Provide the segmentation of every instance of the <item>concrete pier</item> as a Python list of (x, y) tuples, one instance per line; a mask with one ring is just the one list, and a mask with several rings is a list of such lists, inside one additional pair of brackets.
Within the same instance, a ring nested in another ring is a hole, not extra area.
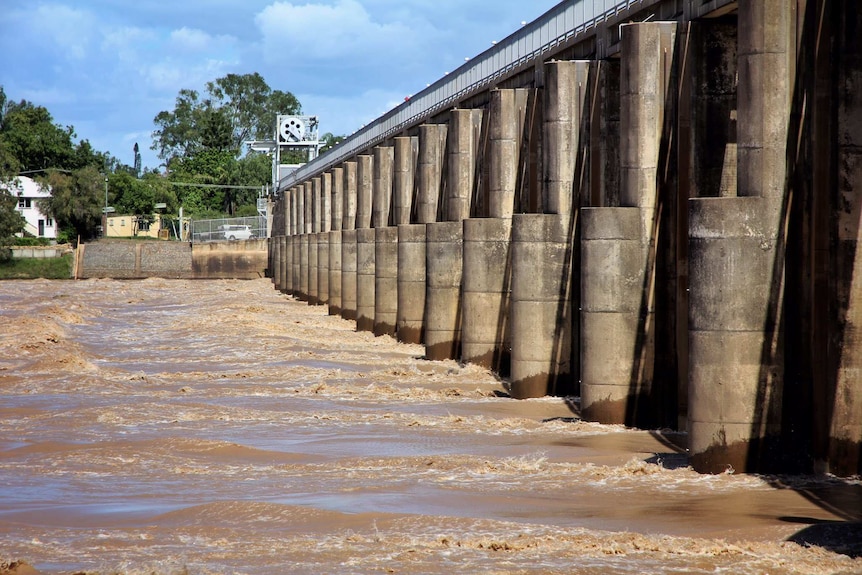
[(341, 313), (341, 317), (347, 320), (356, 321), (357, 317), (357, 230), (344, 230), (341, 237), (342, 259), (341, 263), (342, 269), (341, 298), (342, 296)]
[(415, 169), (418, 153), (418, 137), (399, 137), (395, 138), (394, 153), (393, 205), (393, 225), (410, 224), (413, 205), (413, 200), (415, 184)]
[(796, 12), (787, 2), (776, 0), (742, 0), (739, 5), (737, 126), (738, 136), (737, 197), (691, 199), (690, 208), (690, 314), (689, 323), (690, 359), (689, 388), (690, 448), (692, 465), (699, 471), (717, 473), (725, 470), (769, 472), (787, 468), (793, 454), (782, 448), (783, 436), (782, 406), (784, 386), (784, 336), (779, 308), (783, 286), (782, 211), (787, 170), (786, 151), (793, 73)]
[(446, 155), (446, 193), (443, 199), (446, 221), (427, 224), (426, 237), (426, 323), (425, 336), (426, 356), (430, 359), (459, 359), (461, 347), (461, 285), (463, 265), (463, 220), (469, 217), (474, 190), (478, 143), (480, 134), (482, 110), (455, 109), (450, 114)]
[(510, 249), (512, 221), (507, 218), (478, 218), (465, 220), (463, 224), (463, 273), (462, 340), (461, 359), (491, 369), (504, 376), (509, 375), (511, 356), (509, 329), (509, 299), (511, 270)]
[(515, 214), (513, 222), (511, 314), (512, 344), (510, 393), (515, 399), (577, 393), (578, 372), (573, 360), (573, 325), (579, 320), (572, 314), (573, 271), (573, 252), (575, 221), (580, 204), (581, 184), (574, 181), (581, 149), (589, 145), (579, 137), (587, 117), (584, 112), (590, 68), (589, 62), (552, 62), (545, 65), (544, 124), (542, 192), (542, 202), (548, 214)]
[(328, 282), (329, 298), (329, 315), (340, 315), (342, 304), (342, 251), (341, 232), (343, 224), (343, 206), (344, 172), (343, 168), (339, 167), (333, 169), (331, 173), (331, 230), (329, 234), (328, 244), (329, 252), (328, 256), (329, 272)]
[[(862, 209), (862, 111), (858, 88), (862, 83), (862, 46), (859, 41), (859, 32), (862, 28), (862, 17), (855, 2), (845, 1), (831, 7), (839, 16), (831, 21), (841, 23), (833, 33), (836, 40), (835, 57), (838, 89), (834, 108), (838, 125), (836, 166), (839, 198), (835, 212), (839, 228), (832, 233), (838, 244), (834, 267), (828, 266), (837, 273), (830, 274), (837, 315), (840, 320), (833, 328), (831, 369), (835, 376), (834, 384), (821, 386), (816, 394), (824, 407), (823, 412), (814, 412), (828, 421), (829, 446), (826, 462), (819, 466), (825, 471), (845, 476), (862, 475), (862, 388), (858, 375), (862, 366), (862, 339), (859, 334), (862, 323), (862, 223), (858, 220)], [(827, 264), (823, 261), (819, 268), (821, 277)], [(828, 248), (826, 238), (819, 245)], [(817, 259), (824, 260), (822, 251)]]
[(426, 225), (426, 262), (425, 341), (426, 357), (431, 360), (454, 359), (460, 358), (461, 333), (461, 300), (463, 225), (461, 221), (430, 223)]
[(512, 283), (510, 316), (512, 335), (510, 393), (513, 398), (520, 399), (550, 395), (567, 395), (575, 387), (571, 377), (571, 338), (572, 308), (571, 301), (572, 231), (571, 214), (515, 214), (513, 218), (512, 248)]
[(444, 159), (448, 129), (447, 124), (424, 124), (419, 127), (419, 152), (417, 162), (418, 191), (417, 206), (417, 223), (428, 223), (437, 221), (441, 205), (440, 198), (442, 186)]
[(488, 217), (464, 220), (464, 258), (462, 315), (462, 360), (484, 366), (508, 377), (510, 370), (511, 350), (509, 312), (509, 299), (511, 275), (510, 245), (511, 241), (511, 218), (513, 213), (520, 160), (520, 153), (528, 93), (524, 90), (495, 90), (491, 95), (488, 154), (489, 162)]
[(398, 264), (397, 253), (397, 228), (389, 226), (393, 206), (394, 172), (394, 148), (390, 146), (379, 146), (374, 148), (373, 175), (373, 207), (372, 222), (375, 232), (374, 272), (375, 276), (374, 297), (374, 318), (373, 333), (378, 336), (383, 335), (395, 336), (397, 316), (397, 270)]
[(328, 239), (328, 262), (329, 266), (328, 287), (329, 292), (328, 307), (330, 315), (341, 315), (342, 309), (342, 231), (330, 231)]
[(282, 258), (281, 235), (268, 239), (268, 268), (271, 272), (276, 290), (283, 291), (284, 284), (281, 277)]
[(300, 287), (297, 296), (301, 301), (309, 302), (309, 239), (312, 234), (303, 234), (299, 239), (299, 285)]
[(398, 340), (407, 343), (423, 344), (424, 339), (426, 290), (426, 224), (398, 225), (398, 237), (397, 304), (396, 328)]
[(289, 276), (287, 269), (290, 265), (290, 254), (287, 248), (287, 236), (283, 235), (278, 238), (279, 243), (278, 252), (279, 264), (278, 269), (280, 290), (284, 293), (290, 293)]
[(374, 322), (373, 333), (378, 336), (387, 335), (394, 337), (396, 333), (398, 301), (398, 227), (389, 227), (375, 228), (375, 291)]
[[(676, 23), (649, 22), (622, 26), (621, 123), (621, 206), (582, 210), (581, 266), (583, 270), (581, 328), (582, 412), (587, 420), (647, 427), (671, 427), (676, 425), (676, 379), (656, 381), (656, 277), (659, 264), (666, 256), (657, 244), (662, 223), (658, 218), (661, 151), (667, 102), (674, 96), (672, 88), (676, 33)], [(662, 237), (673, 232), (663, 229)], [(669, 211), (669, 203), (665, 201), (664, 210)]]
[(343, 168), (344, 185), (343, 190), (342, 231), (341, 244), (342, 251), (341, 262), (341, 288), (342, 306), (341, 315), (344, 319), (356, 321), (357, 297), (357, 246), (355, 225), (356, 221), (357, 197), (357, 162), (349, 161), (344, 163)]
[(375, 231), (371, 228), (373, 209), (373, 155), (360, 155), (357, 159), (357, 180), (356, 251), (357, 263), (356, 274), (357, 330), (364, 331), (373, 331), (375, 298)]
[(376, 246), (376, 233), (374, 228), (364, 228), (356, 230), (356, 317), (356, 330), (361, 331), (373, 331), (375, 319), (375, 292), (376, 278), (375, 274)]

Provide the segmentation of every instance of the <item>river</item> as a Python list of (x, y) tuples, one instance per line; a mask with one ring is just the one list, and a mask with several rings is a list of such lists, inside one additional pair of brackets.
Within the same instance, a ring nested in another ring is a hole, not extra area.
[(179, 574), (370, 573), (552, 573), (569, 574), (702, 573), (797, 574), (862, 573), (862, 480), (827, 477), (764, 477), (735, 474), (699, 475), (687, 466), (684, 434), (667, 431), (647, 432), (580, 421), (575, 398), (509, 399), (501, 381), (478, 367), (424, 360), (422, 347), (355, 331), (354, 324), (276, 292), (269, 281), (190, 281), (151, 279), (140, 281), (5, 281), (0, 289), (0, 573)]

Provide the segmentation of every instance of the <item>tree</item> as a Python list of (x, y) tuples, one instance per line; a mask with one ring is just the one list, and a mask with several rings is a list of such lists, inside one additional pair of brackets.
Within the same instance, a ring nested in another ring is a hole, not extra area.
[(23, 217), (17, 209), (18, 201), (17, 197), (4, 187), (0, 187), (0, 245), (6, 244), (16, 234), (22, 231), (24, 227), (25, 221)]
[(47, 109), (24, 100), (17, 102), (10, 102), (0, 85), (0, 177), (5, 181), (12, 175), (22, 172), (33, 172), (52, 169), (74, 170), (87, 166), (94, 166), (103, 171), (118, 164), (110, 155), (94, 150), (87, 139), (75, 143), (76, 134), (72, 126), (62, 126), (55, 124), (53, 118)]
[(51, 196), (40, 202), (40, 208), (47, 214), (54, 218), (59, 227), (63, 230), (88, 239), (96, 237), (101, 221), (104, 202), (105, 177), (92, 165), (74, 171), (70, 174), (51, 170), (43, 182), (51, 186)]
[(196, 90), (184, 89), (178, 93), (173, 111), (162, 111), (154, 119), (153, 148), (172, 170), (174, 159), (190, 157), (206, 150), (229, 151), (238, 156), (245, 141), (252, 139), (271, 139), (275, 132), (275, 123), (277, 114), (298, 114), (302, 107), (293, 94), (271, 89), (259, 73), (241, 75), (231, 74), (207, 83), (206, 94), (202, 97)]
[(321, 146), (320, 153), (325, 152), (339, 144), (345, 140), (345, 136), (336, 136), (330, 132), (326, 132), (321, 138)]

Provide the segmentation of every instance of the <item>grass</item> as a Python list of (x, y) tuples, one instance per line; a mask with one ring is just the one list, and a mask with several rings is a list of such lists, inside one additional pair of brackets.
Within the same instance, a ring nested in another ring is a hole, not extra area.
[(16, 258), (6, 261), (0, 261), (0, 279), (33, 279), (37, 278), (56, 279), (71, 279), (74, 254), (67, 254), (58, 258)]

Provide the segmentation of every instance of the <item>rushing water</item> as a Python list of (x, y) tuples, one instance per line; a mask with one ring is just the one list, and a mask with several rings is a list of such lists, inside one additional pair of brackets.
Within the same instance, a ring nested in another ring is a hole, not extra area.
[(353, 324), (275, 292), (269, 282), (152, 280), (130, 282), (95, 280), (77, 282), (15, 281), (0, 283), (0, 571), (11, 562), (26, 561), (11, 572), (134, 574), (413, 573), (766, 573), (775, 574), (862, 573), (862, 481), (698, 474), (687, 467), (681, 434), (637, 431), (579, 421), (573, 399), (510, 400), (498, 379), (476, 367), (422, 360), (423, 348), (355, 332)]

